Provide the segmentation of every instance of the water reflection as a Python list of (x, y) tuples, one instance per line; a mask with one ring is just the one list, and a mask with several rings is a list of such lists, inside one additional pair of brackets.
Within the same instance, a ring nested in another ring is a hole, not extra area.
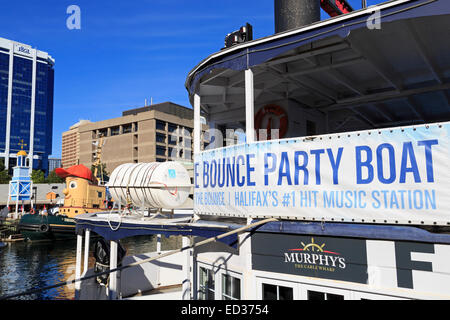
[[(76, 240), (65, 240), (67, 241), (47, 242), (36, 242), (12, 243), (0, 249), (0, 296), (8, 295), (53, 285), (60, 282), (74, 279), (75, 274)], [(146, 236), (144, 237), (136, 237), (125, 239), (121, 241), (123, 247), (127, 249), (127, 255), (132, 255), (149, 252), (156, 251), (156, 236)], [(15, 299), (36, 300), (74, 299), (74, 285), (69, 286), (64, 286), (43, 291), (35, 294), (18, 297)], [(172, 237), (168, 238), (162, 237), (162, 250), (169, 250), (181, 247), (181, 237)], [(89, 261), (89, 268), (93, 267), (94, 261), (92, 254), (93, 243), (90, 246), (91, 251)]]

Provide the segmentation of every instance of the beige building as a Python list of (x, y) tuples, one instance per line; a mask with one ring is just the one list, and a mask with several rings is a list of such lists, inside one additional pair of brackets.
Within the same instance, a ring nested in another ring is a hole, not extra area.
[(125, 163), (131, 163), (165, 161), (171, 160), (175, 161), (192, 162), (192, 144), (193, 110), (170, 102), (166, 102), (150, 106), (124, 111), (121, 117), (96, 122), (82, 121), (71, 127), (69, 131), (63, 133), (62, 156), (63, 168), (76, 164), (82, 164), (90, 168), (96, 157), (97, 145), (102, 135), (104, 143), (102, 147), (101, 162), (106, 164), (106, 170), (110, 173), (118, 166)]
[(67, 168), (71, 166), (79, 164), (79, 160), (80, 152), (79, 148), (80, 144), (80, 140), (79, 129), (80, 125), (83, 125), (91, 122), (87, 120), (82, 120), (70, 127), (69, 131), (63, 132), (62, 137), (62, 156), (61, 165), (63, 168)]

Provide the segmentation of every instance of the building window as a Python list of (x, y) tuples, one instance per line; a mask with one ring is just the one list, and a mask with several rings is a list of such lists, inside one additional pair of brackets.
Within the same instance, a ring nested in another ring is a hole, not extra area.
[(173, 135), (170, 135), (170, 137), (168, 143), (170, 145), (177, 145), (177, 137)]
[(310, 300), (320, 301), (329, 300), (344, 300), (344, 296), (342, 295), (334, 294), (323, 292), (308, 290), (307, 293), (307, 299)]
[(233, 277), (229, 275), (223, 274), (222, 275), (222, 300), (239, 300), (241, 297), (241, 282), (239, 278)]
[(132, 124), (126, 124), (122, 126), (123, 134), (130, 133), (132, 132)]
[(293, 300), (293, 288), (269, 284), (264, 283), (262, 286), (263, 300)]
[(156, 129), (158, 130), (165, 131), (166, 127), (166, 123), (162, 121), (158, 120), (156, 120)]
[(156, 141), (160, 143), (165, 143), (166, 141), (166, 136), (165, 134), (157, 133), (156, 134)]
[(166, 148), (161, 146), (156, 146), (156, 154), (161, 156), (165, 156), (166, 154)]
[(214, 300), (215, 294), (215, 288), (214, 275), (212, 271), (203, 267), (199, 267), (199, 287), (198, 296), (199, 300)]
[(171, 133), (175, 131), (176, 129), (177, 131), (178, 126), (176, 124), (168, 123), (168, 132)]
[(189, 138), (185, 138), (184, 141), (183, 146), (186, 148), (191, 148), (192, 142), (193, 141)]
[(108, 132), (107, 128), (103, 128), (105, 129), (99, 129), (98, 132), (98, 137), (106, 137)]
[(114, 127), (112, 127), (111, 130), (111, 136), (119, 135), (120, 131), (120, 127), (118, 126)]

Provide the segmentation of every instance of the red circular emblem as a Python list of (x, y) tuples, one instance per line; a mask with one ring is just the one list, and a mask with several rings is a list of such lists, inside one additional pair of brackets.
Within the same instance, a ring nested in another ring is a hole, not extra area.
[(281, 139), (286, 135), (288, 127), (288, 117), (286, 111), (281, 107), (277, 105), (271, 104), (265, 106), (258, 111), (255, 117), (255, 126), (256, 134), (259, 141), (259, 129), (267, 129), (267, 140), (271, 140), (271, 129), (279, 129), (279, 138)]

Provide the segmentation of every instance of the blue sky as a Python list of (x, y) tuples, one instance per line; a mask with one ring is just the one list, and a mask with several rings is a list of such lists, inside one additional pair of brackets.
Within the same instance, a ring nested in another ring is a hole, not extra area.
[[(254, 39), (274, 34), (273, 0), (195, 0), (191, 1), (179, 0), (116, 0), (112, 1), (98, 0), (43, 0), (24, 1), (2, 1), (0, 8), (0, 36), (30, 45), (48, 53), (56, 60), (55, 69), (54, 120), (53, 133), (53, 156), (61, 157), (61, 134), (80, 119), (95, 121), (121, 116), (123, 110), (143, 106), (146, 99), (155, 103), (170, 101), (190, 107), (184, 83), (188, 72), (205, 57), (223, 47), (225, 34), (236, 30), (247, 22), (253, 25)], [(69, 30), (65, 22), (70, 15), (65, 12), (70, 5), (78, 5), (81, 10), (81, 30)], [(362, 0), (350, 0), (350, 4), (356, 9), (360, 8)], [(378, 4), (382, 0), (368, 0), (368, 5)]]

